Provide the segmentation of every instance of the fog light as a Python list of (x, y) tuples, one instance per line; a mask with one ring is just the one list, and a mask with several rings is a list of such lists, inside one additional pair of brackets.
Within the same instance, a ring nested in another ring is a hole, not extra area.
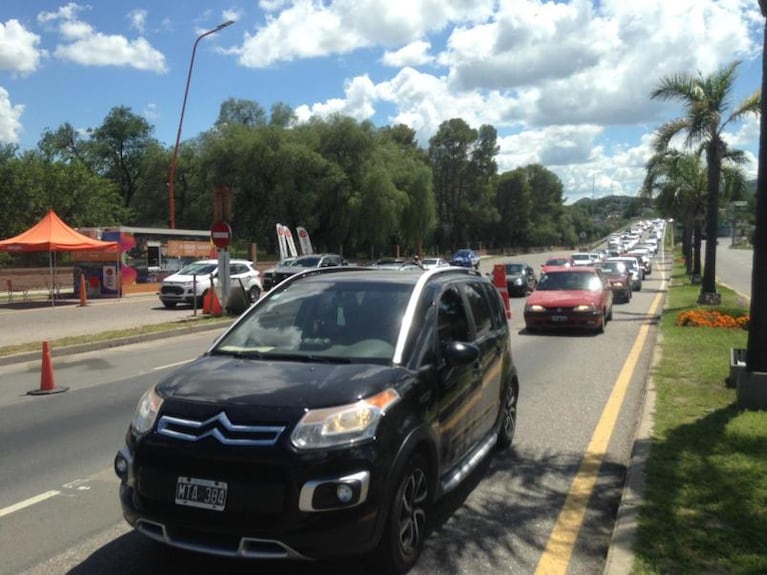
[(354, 494), (352, 489), (349, 485), (343, 484), (338, 484), (336, 491), (336, 495), (340, 503), (347, 504), (352, 500)]
[(128, 469), (128, 462), (119, 452), (115, 458), (114, 465), (115, 472), (120, 479), (124, 478), (127, 473)]

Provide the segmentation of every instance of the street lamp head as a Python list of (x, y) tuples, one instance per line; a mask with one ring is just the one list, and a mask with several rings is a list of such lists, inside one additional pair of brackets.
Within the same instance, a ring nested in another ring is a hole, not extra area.
[(218, 25), (214, 30), (218, 31), (231, 25), (235, 23), (235, 21), (233, 20), (228, 20)]

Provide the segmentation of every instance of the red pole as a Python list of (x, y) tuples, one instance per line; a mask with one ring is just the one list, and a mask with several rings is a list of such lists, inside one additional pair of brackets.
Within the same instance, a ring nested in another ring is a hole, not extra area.
[(87, 301), (86, 294), (86, 284), (85, 277), (84, 273), (81, 273), (80, 278), (79, 298), (80, 302), (80, 306), (86, 306)]

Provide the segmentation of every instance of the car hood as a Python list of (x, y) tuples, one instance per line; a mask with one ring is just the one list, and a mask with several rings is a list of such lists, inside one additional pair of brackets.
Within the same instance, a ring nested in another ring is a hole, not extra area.
[(552, 290), (548, 291), (535, 291), (527, 298), (527, 305), (541, 305), (545, 307), (571, 307), (591, 303), (597, 304), (600, 300), (600, 293), (587, 290)]
[(389, 365), (312, 363), (289, 361), (243, 359), (230, 356), (203, 356), (172, 374), (158, 385), (157, 390), (165, 398), (184, 401), (254, 406), (265, 408), (278, 408), (285, 407), (310, 409), (352, 403), (360, 398), (367, 397), (385, 389), (407, 375), (403, 368)]

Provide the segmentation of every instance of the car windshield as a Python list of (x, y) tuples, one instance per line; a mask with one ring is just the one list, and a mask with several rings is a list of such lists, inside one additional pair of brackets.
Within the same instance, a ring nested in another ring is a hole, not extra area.
[(320, 260), (320, 256), (304, 256), (296, 259), (288, 265), (291, 267), (317, 267)]
[(570, 258), (552, 258), (546, 261), (545, 265), (552, 266), (559, 266), (570, 265), (571, 262)]
[(626, 265), (622, 262), (608, 261), (602, 263), (601, 267), (604, 272), (609, 273), (621, 273), (621, 274), (626, 272)]
[(282, 292), (263, 300), (218, 343), (213, 353), (230, 353), (248, 356), (304, 359), (325, 358), (329, 360), (392, 360), (401, 322), (413, 288), (412, 284), (389, 282), (343, 282), (323, 281), (311, 282), (301, 281), (290, 285)]
[(543, 275), (538, 284), (537, 290), (547, 291), (560, 290), (582, 290), (597, 291), (602, 288), (602, 284), (598, 276), (593, 273), (563, 271), (561, 272), (549, 272)]
[(217, 267), (217, 263), (200, 262), (195, 262), (185, 267), (178, 272), (181, 275), (207, 275), (215, 272)]
[(525, 266), (521, 264), (506, 264), (505, 268), (507, 274), (520, 274), (524, 272)]

